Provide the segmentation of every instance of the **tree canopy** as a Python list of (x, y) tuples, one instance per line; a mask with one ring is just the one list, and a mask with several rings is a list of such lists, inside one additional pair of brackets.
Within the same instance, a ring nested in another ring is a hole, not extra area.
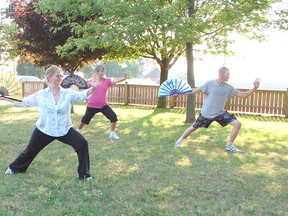
[(25, 62), (18, 64), (16, 68), (17, 74), (18, 75), (26, 75), (35, 76), (39, 78), (40, 79), (44, 79), (45, 75), (45, 73), (43, 69), (40, 69), (34, 66), (30, 63), (26, 61)]
[[(13, 50), (17, 50), (17, 53), (20, 58), (20, 61), (27, 61), (39, 67), (45, 67), (51, 64), (55, 64), (59, 65), (68, 71), (73, 72), (78, 68), (83, 66), (83, 64), (96, 59), (101, 59), (104, 54), (106, 54), (106, 50), (99, 48), (93, 49), (86, 47), (85, 49), (77, 50), (77, 47), (72, 47), (68, 50), (69, 54), (64, 56), (59, 54), (57, 51), (57, 46), (63, 46), (69, 37), (76, 37), (71, 30), (71, 26), (65, 24), (63, 21), (60, 27), (57, 21), (56, 23), (50, 13), (43, 13), (40, 11), (38, 6), (39, 0), (26, 1), (18, 0), (11, 0), (7, 13), (8, 17), (14, 20), (17, 26), (18, 30), (13, 36), (16, 40), (15, 46)], [(80, 22), (86, 18), (78, 17), (78, 22)], [(57, 16), (61, 16), (60, 12)], [(54, 30), (58, 28), (58, 31)]]
[[(201, 0), (104, 0), (100, 1), (88, 0), (62, 0), (60, 3), (53, 0), (41, 0), (41, 8), (55, 14), (60, 10), (65, 18), (67, 18), (73, 34), (61, 48), (61, 52), (68, 54), (71, 47), (77, 47), (79, 50), (88, 48), (93, 49), (100, 47), (110, 50), (104, 58), (109, 59), (119, 58), (118, 59), (142, 57), (154, 59), (159, 65), (161, 69), (160, 84), (167, 79), (169, 70), (175, 63), (179, 57), (185, 53), (185, 48), (187, 43), (192, 43), (194, 51), (206, 53), (208, 52), (216, 54), (227, 51), (226, 46), (230, 43), (229, 36), (230, 33), (237, 32), (255, 38), (260, 37), (261, 30), (269, 27), (270, 23), (268, 16), (271, 11), (272, 5), (282, 0), (272, 0), (268, 1), (264, 0), (217, 0), (213, 1)], [(79, 15), (87, 18), (92, 17), (81, 23), (76, 20)], [(159, 101), (158, 107), (165, 107), (165, 98), (161, 98)], [(188, 17), (188, 5), (193, 9), (192, 14)], [(59, 23), (63, 22), (63, 17), (55, 17), (54, 17)], [(101, 16), (95, 17), (95, 13), (101, 14)], [(193, 71), (188, 71), (188, 73), (193, 73)]]
[[(0, 60), (3, 62), (12, 58), (15, 58), (17, 51), (14, 49), (13, 49), (15, 42), (15, 40), (12, 35), (16, 30), (17, 29), (15, 25), (13, 25), (5, 23), (0, 23)], [(10, 55), (7, 54), (9, 53)]]

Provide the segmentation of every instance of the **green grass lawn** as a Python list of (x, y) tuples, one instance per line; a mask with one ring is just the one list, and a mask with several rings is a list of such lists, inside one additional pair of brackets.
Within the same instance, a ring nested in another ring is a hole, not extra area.
[[(34, 129), (38, 114), (34, 108), (17, 108), (1, 104), (0, 109), (0, 129), (1, 133), (0, 158), (0, 215), (74, 215), (152, 215), (253, 215), (288, 215), (288, 152), (287, 145), (288, 135), (287, 131), (288, 119), (236, 115), (242, 123), (242, 128), (235, 144), (243, 152), (234, 154), (225, 152), (224, 148), (232, 126), (223, 128), (216, 123), (212, 124), (209, 129), (199, 129), (183, 142), (183, 148), (175, 148), (174, 143), (190, 124), (184, 123), (186, 111), (174, 109), (156, 109), (147, 107), (119, 106), (112, 106), (118, 115), (117, 133), (121, 139), (117, 141), (112, 141), (108, 139), (110, 123), (103, 115), (97, 114), (88, 126), (83, 128), (82, 133), (88, 140), (90, 151), (91, 173), (94, 178), (94, 182), (82, 182), (77, 179), (77, 156), (71, 147), (56, 141), (47, 146), (35, 159), (26, 173), (9, 176), (4, 175), (6, 168), (18, 155), (25, 148)], [(76, 104), (74, 108), (75, 112), (72, 116), (76, 128), (85, 110), (85, 104)]]

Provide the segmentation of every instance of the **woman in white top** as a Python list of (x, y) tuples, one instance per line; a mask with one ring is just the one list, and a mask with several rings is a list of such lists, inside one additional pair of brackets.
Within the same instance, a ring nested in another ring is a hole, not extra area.
[(79, 162), (78, 169), (79, 180), (92, 180), (90, 173), (90, 168), (88, 144), (87, 140), (73, 128), (70, 113), (72, 104), (75, 102), (86, 100), (96, 87), (98, 85), (96, 80), (92, 81), (91, 88), (80, 92), (70, 89), (65, 89), (60, 86), (63, 76), (63, 72), (60, 67), (53, 65), (46, 70), (45, 76), (48, 87), (33, 94), (23, 99), (23, 102), (14, 102), (1, 96), (0, 99), (13, 102), (15, 107), (37, 107), (39, 114), (39, 118), (36, 123), (36, 127), (26, 148), (9, 166), (5, 173), (9, 175), (17, 173), (25, 172), (40, 151), (50, 143), (55, 140), (58, 140), (73, 147), (77, 153)]

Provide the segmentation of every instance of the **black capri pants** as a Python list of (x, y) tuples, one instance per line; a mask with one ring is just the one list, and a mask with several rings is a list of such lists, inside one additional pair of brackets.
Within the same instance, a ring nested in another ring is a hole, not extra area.
[(43, 133), (36, 127), (30, 139), (28, 146), (19, 155), (9, 166), (12, 171), (16, 173), (25, 172), (29, 166), (41, 150), (43, 149), (54, 140), (58, 140), (63, 143), (67, 144), (73, 147), (77, 154), (78, 158), (78, 170), (79, 179), (84, 179), (90, 177), (90, 165), (89, 154), (88, 143), (86, 139), (78, 132), (74, 128), (70, 128), (67, 134), (63, 136), (59, 137), (53, 137)]
[(109, 105), (107, 105), (102, 108), (95, 108), (87, 107), (84, 116), (82, 118), (81, 122), (87, 125), (89, 124), (91, 120), (94, 116), (95, 115), (100, 112), (108, 119), (109, 119), (111, 123), (116, 122), (118, 121), (116, 113), (115, 113)]

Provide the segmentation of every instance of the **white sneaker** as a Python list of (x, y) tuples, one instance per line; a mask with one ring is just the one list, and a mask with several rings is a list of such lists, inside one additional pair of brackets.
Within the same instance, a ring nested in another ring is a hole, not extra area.
[(115, 132), (111, 132), (109, 136), (109, 139), (113, 139), (116, 140), (120, 139)]
[(5, 172), (6, 175), (11, 175), (15, 174), (9, 167), (8, 168)]
[(76, 131), (80, 133), (82, 133), (79, 131), (81, 130), (77, 128)]
[(175, 147), (182, 147), (182, 142), (184, 141), (177, 140), (175, 144)]
[(85, 179), (87, 181), (92, 181), (93, 179), (93, 177), (91, 176)]
[(225, 151), (232, 152), (230, 153), (235, 153), (240, 152), (240, 150), (236, 148), (233, 144), (227, 144), (225, 148)]
[(93, 177), (92, 176), (88, 177), (84, 176), (81, 178), (79, 178), (79, 180), (84, 181), (93, 181)]

